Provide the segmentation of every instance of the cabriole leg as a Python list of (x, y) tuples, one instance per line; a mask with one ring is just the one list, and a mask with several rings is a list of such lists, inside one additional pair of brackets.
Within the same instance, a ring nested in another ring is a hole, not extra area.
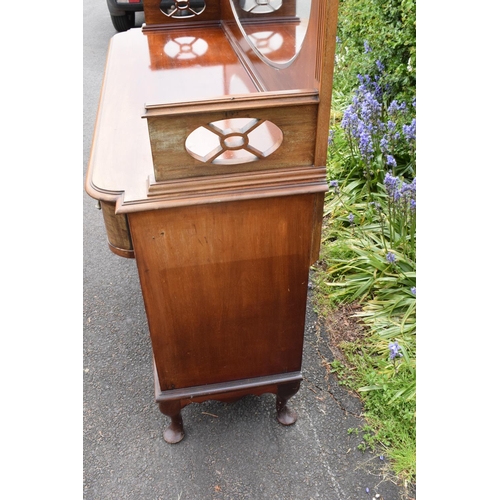
[(278, 386), (276, 399), (277, 419), (282, 425), (290, 425), (295, 423), (297, 419), (297, 413), (288, 407), (287, 403), (290, 398), (297, 393), (300, 387), (300, 380), (288, 383)]
[(159, 402), (159, 408), (162, 413), (170, 417), (171, 421), (170, 425), (165, 430), (163, 436), (165, 441), (171, 444), (179, 443), (184, 438), (185, 434), (183, 426), (183, 422), (181, 412), (181, 406), (180, 401), (171, 401), (167, 402)]

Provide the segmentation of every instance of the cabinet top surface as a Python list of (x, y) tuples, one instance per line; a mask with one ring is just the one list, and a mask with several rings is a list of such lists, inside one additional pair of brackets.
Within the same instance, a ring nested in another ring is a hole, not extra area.
[(250, 94), (259, 91), (233, 50), (220, 26), (205, 26), (191, 29), (143, 32), (139, 27), (116, 35), (111, 39), (101, 94), (87, 179), (87, 191), (92, 195), (103, 198), (107, 195), (111, 198), (123, 191), (129, 200), (140, 199), (146, 197), (146, 181), (153, 173), (153, 168), (147, 122), (143, 117), (146, 105), (209, 100), (225, 95)]

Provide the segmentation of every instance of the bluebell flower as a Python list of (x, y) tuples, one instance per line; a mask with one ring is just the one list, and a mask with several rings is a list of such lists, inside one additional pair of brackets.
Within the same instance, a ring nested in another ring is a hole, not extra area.
[(397, 259), (395, 254), (392, 252), (388, 252), (386, 255), (386, 259), (388, 263), (392, 264), (396, 262)]
[(393, 100), (390, 104), (387, 110), (389, 115), (392, 116), (396, 114), (399, 109), (398, 102), (395, 100)]
[(351, 212), (348, 217), (348, 219), (351, 225), (352, 223), (353, 225), (354, 220), (354, 216)]
[(404, 102), (399, 103), (397, 100), (393, 100), (390, 104), (387, 110), (389, 115), (392, 116), (396, 116), (398, 113), (403, 112), (403, 114), (406, 110), (406, 103)]
[(399, 189), (400, 183), (400, 179), (397, 177), (392, 176), (390, 173), (386, 173), (384, 180), (384, 185), (388, 196), (394, 199), (396, 194)]
[(387, 131), (387, 138), (391, 141), (398, 141), (400, 137), (400, 134), (398, 130), (397, 131), (397, 126), (395, 122), (391, 120), (388, 120), (385, 125), (385, 127)]
[(388, 137), (384, 135), (380, 141), (379, 146), (380, 144), (380, 148), (383, 153), (387, 153), (389, 150), (389, 142), (387, 138)]
[(378, 69), (381, 73), (383, 72), (385, 68), (382, 62), (378, 59), (377, 58), (376, 64)]
[(415, 296), (416, 296), (416, 287), (411, 287), (410, 290), (411, 293)]
[(356, 112), (355, 104), (353, 101), (353, 104), (349, 105), (345, 111), (342, 119), (341, 124), (342, 128), (355, 137), (355, 132), (357, 129), (359, 120), (358, 116)]
[(403, 133), (408, 142), (413, 141), (416, 139), (416, 120), (414, 117), (410, 125), (403, 125), (402, 130), (403, 128)]
[(405, 193), (409, 193), (409, 195), (413, 197), (416, 196), (416, 176), (412, 181), (411, 183), (403, 183), (401, 190)]
[(390, 360), (392, 360), (397, 356), (401, 357), (402, 355), (401, 351), (400, 353), (401, 348), (398, 343), (397, 341), (396, 341), (389, 344)]
[(381, 210), (382, 208), (383, 207), (379, 204), (381, 203), (375, 202), (369, 202), (369, 205), (374, 206), (377, 210)]
[(392, 155), (387, 155), (386, 158), (386, 162), (388, 166), (392, 167), (396, 167), (397, 165), (397, 163), (395, 159)]
[(370, 81), (370, 79), (368, 75), (365, 75), (357, 74), (357, 78), (360, 84), (360, 87), (363, 88), (364, 88), (364, 84), (366, 80)]
[(373, 157), (374, 149), (372, 138), (369, 130), (366, 126), (364, 122), (360, 121), (358, 124), (357, 133), (357, 137), (359, 142), (358, 146), (361, 154), (366, 161), (370, 162)]
[(416, 208), (416, 176), (411, 183), (402, 182), (401, 186), (398, 190), (399, 194), (394, 194), (393, 199), (394, 200), (398, 199), (403, 204), (405, 208), (409, 205), (410, 209), (414, 211)]
[(364, 53), (367, 53), (372, 51), (371, 47), (370, 46), (366, 40), (364, 42)]
[(387, 133), (388, 139), (392, 141), (396, 141), (399, 139), (400, 135), (399, 131), (397, 130), (397, 126), (395, 122), (391, 120), (388, 120), (385, 125), (385, 126)]
[(334, 130), (332, 129), (329, 130), (328, 145), (331, 145), (333, 142), (334, 134)]
[(330, 185), (330, 188), (332, 188), (334, 192), (334, 193), (339, 194), (340, 190), (339, 189), (338, 181), (336, 180), (332, 180), (329, 185)]
[(374, 94), (370, 91), (366, 91), (363, 95), (363, 100), (362, 100), (360, 113), (362, 118), (366, 124), (370, 123), (374, 125), (379, 125), (382, 111), (382, 106), (380, 102), (376, 99)]

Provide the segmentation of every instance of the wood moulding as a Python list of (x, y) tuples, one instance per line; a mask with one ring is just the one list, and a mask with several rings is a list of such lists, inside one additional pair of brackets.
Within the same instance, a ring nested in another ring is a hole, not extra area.
[(280, 107), (292, 105), (298, 106), (299, 105), (316, 104), (319, 102), (318, 91), (314, 89), (298, 89), (294, 90), (267, 92), (263, 92), (256, 94), (248, 94), (228, 96), (223, 96), (204, 101), (152, 104), (146, 104), (145, 109), (144, 118), (148, 118), (156, 116), (173, 116), (189, 114), (202, 113), (213, 111), (229, 112), (239, 110), (248, 110), (265, 107)]
[(328, 192), (325, 167), (314, 167), (310, 166), (252, 172), (245, 172), (221, 175), (213, 177), (195, 177), (156, 182), (152, 176), (149, 178), (147, 199), (128, 202), (119, 199), (116, 206), (116, 214), (147, 210), (233, 201), (238, 200)]
[(155, 399), (157, 403), (173, 401), (181, 401), (181, 406), (185, 406), (193, 402), (201, 402), (209, 400), (215, 400), (226, 401), (228, 398), (234, 401), (248, 394), (259, 395), (266, 393), (276, 394), (277, 388), (280, 385), (296, 382), (301, 382), (303, 379), (302, 373), (299, 371), (239, 380), (204, 385), (179, 389), (174, 389), (162, 391), (159, 384), (156, 366), (154, 363), (155, 393)]

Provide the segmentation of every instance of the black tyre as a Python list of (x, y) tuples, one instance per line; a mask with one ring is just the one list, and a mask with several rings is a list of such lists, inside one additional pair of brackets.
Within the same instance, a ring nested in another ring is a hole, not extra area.
[(126, 31), (135, 26), (135, 12), (128, 12), (124, 15), (120, 16), (115, 16), (111, 15), (112, 23), (114, 27), (118, 32), (122, 32)]

